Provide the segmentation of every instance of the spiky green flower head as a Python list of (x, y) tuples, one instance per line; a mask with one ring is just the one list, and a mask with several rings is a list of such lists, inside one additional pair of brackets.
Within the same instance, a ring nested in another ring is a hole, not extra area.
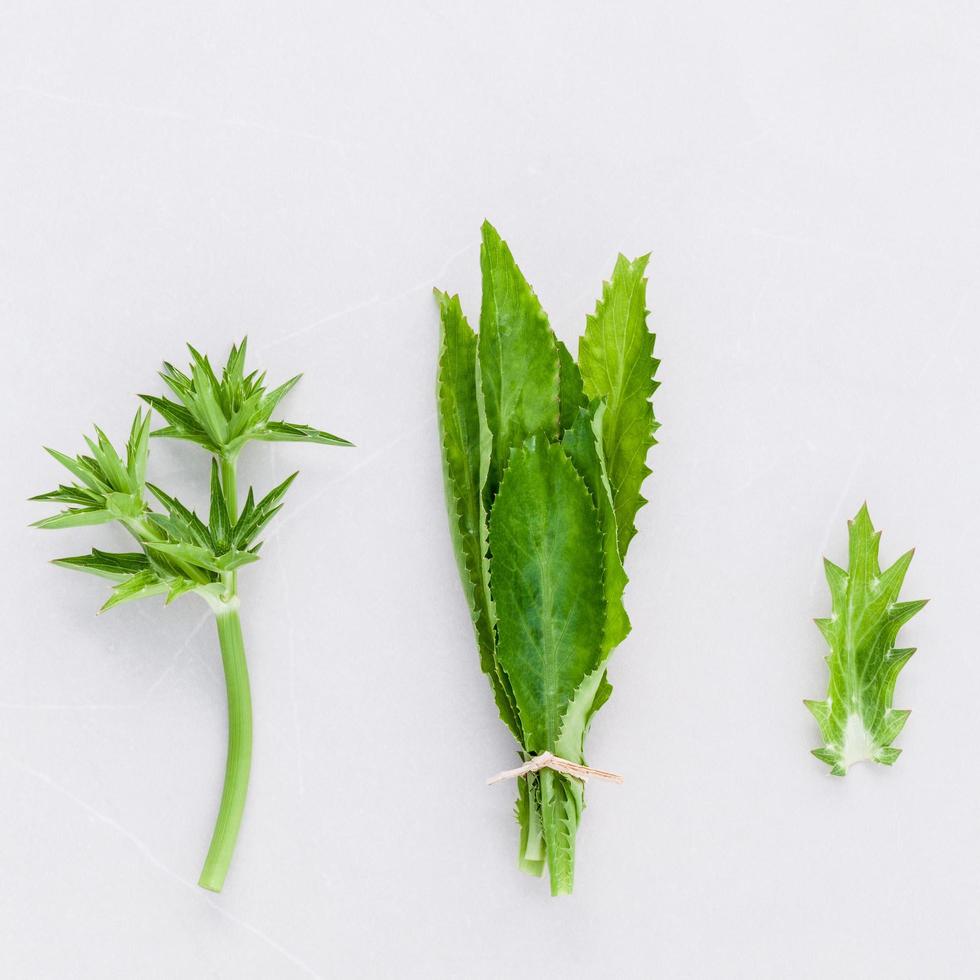
[(831, 650), (826, 659), (830, 674), (827, 699), (803, 702), (818, 722), (825, 745), (812, 751), (817, 758), (831, 766), (831, 775), (844, 776), (852, 765), (865, 760), (891, 766), (902, 752), (892, 745), (911, 712), (893, 707), (893, 696), (899, 672), (916, 649), (895, 647), (898, 632), (929, 600), (899, 601), (899, 593), (915, 550), (909, 550), (883, 572), (879, 565), (880, 532), (875, 531), (865, 504), (849, 524), (849, 566), (846, 570), (825, 559), (825, 572), (832, 596), (832, 616), (815, 620)]
[[(117, 583), (104, 609), (132, 599), (164, 593), (169, 601), (184, 593), (195, 592), (209, 602), (228, 602), (236, 596), (236, 570), (258, 558), (258, 535), (281, 507), (281, 502), (296, 473), (286, 479), (258, 502), (250, 488), (240, 511), (236, 490), (236, 457), (247, 440), (308, 442), (349, 447), (348, 441), (308, 426), (270, 419), (277, 406), (299, 380), (299, 374), (270, 392), (264, 387), (264, 374), (245, 372), (246, 342), (233, 347), (219, 379), (207, 357), (190, 347), (193, 361), (188, 376), (167, 362), (162, 377), (181, 402), (150, 395), (140, 396), (170, 423), (164, 428), (150, 431), (151, 411), (137, 410), (123, 459), (102, 430), (96, 427), (96, 439), (86, 439), (91, 455), (71, 456), (48, 450), (77, 480), (32, 499), (68, 504), (61, 512), (37, 522), (35, 526), (51, 529), (119, 521), (136, 540), (141, 551), (116, 553), (94, 549), (90, 554), (56, 560), (56, 564), (100, 575)], [(206, 523), (174, 496), (146, 481), (150, 436), (169, 436), (197, 442), (212, 454), (209, 515)], [(151, 506), (150, 497), (162, 506), (162, 511)]]
[(347, 440), (303, 424), (272, 420), (272, 415), (280, 402), (300, 380), (303, 375), (296, 375), (272, 390), (265, 388), (265, 372), (245, 372), (247, 337), (239, 345), (233, 346), (219, 379), (207, 357), (188, 344), (192, 362), (186, 374), (167, 361), (160, 376), (178, 400), (146, 394), (140, 396), (168, 422), (167, 426), (152, 432), (152, 436), (178, 438), (196, 442), (215, 455), (225, 459), (235, 459), (243, 446), (250, 440), (273, 442), (309, 442), (325, 445), (352, 446)]

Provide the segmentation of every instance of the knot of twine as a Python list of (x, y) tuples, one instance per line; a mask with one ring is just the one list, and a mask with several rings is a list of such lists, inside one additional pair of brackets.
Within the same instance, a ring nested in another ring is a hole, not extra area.
[(575, 763), (557, 756), (547, 751), (539, 755), (533, 757), (518, 768), (503, 771), (487, 779), (488, 785), (509, 779), (522, 777), (545, 768), (585, 781), (590, 777), (619, 784), (624, 783), (624, 777), (618, 774)]

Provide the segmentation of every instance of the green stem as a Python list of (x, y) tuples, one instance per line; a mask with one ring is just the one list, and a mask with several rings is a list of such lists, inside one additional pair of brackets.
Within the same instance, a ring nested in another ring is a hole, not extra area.
[(226, 505), (232, 525), (237, 519), (237, 457), (226, 457), (222, 456), (220, 462), (221, 482)]
[(233, 598), (226, 609), (217, 610), (216, 621), (227, 689), (228, 711), (228, 747), (225, 777), (219, 812), (208, 854), (199, 881), (201, 887), (216, 892), (221, 891), (232, 858), (245, 804), (251, 763), (252, 729), (250, 689), (237, 598)]

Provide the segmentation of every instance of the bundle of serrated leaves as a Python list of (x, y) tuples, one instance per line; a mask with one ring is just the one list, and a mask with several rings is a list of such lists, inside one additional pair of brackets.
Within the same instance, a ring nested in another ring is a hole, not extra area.
[[(476, 633), (482, 669), (487, 673), (501, 717), (516, 739), (524, 762), (545, 752), (584, 765), (584, 739), (592, 718), (612, 694), (605, 670), (611, 653), (631, 629), (622, 600), (627, 579), (622, 562), (634, 533), (649, 450), (657, 427), (651, 403), (658, 361), (653, 356), (654, 337), (646, 327), (646, 255), (631, 262), (621, 255), (579, 342), (578, 362), (553, 332), (540, 303), (496, 231), (486, 222), (482, 230), (481, 261), (483, 293), (478, 336), (464, 318), (459, 299), (437, 291), (442, 327), (437, 393), (451, 534)], [(548, 865), (553, 895), (572, 891), (576, 832), (584, 804), (583, 782), (545, 767), (520, 778), (516, 813), (520, 828), (519, 867), (538, 876)]]
[(849, 564), (846, 570), (825, 559), (824, 566), (832, 597), (832, 616), (815, 620), (831, 651), (826, 659), (829, 670), (829, 688), (826, 700), (804, 702), (817, 721), (825, 744), (811, 753), (831, 767), (831, 775), (844, 776), (852, 765), (866, 760), (892, 766), (902, 752), (892, 744), (903, 728), (911, 711), (893, 708), (893, 696), (899, 673), (916, 649), (895, 647), (899, 629), (926, 605), (927, 600), (899, 601), (899, 594), (914, 553), (911, 549), (883, 572), (878, 557), (880, 534), (873, 527), (866, 504), (849, 524)]

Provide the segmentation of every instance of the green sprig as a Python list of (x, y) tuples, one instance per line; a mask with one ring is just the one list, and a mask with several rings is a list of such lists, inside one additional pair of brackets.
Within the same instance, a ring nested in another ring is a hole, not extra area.
[[(264, 386), (264, 374), (245, 372), (246, 341), (234, 347), (218, 379), (207, 358), (190, 346), (192, 361), (188, 375), (167, 364), (161, 376), (180, 402), (151, 395), (140, 396), (170, 424), (151, 432), (151, 411), (137, 410), (123, 457), (100, 428), (86, 442), (90, 453), (71, 457), (55, 450), (47, 450), (75, 479), (31, 499), (67, 505), (58, 513), (35, 523), (38, 528), (54, 529), (119, 521), (136, 540), (140, 551), (112, 553), (93, 548), (90, 554), (56, 559), (54, 564), (106, 578), (114, 584), (103, 611), (136, 599), (162, 595), (168, 604), (181, 595), (193, 592), (206, 601), (215, 615), (228, 691), (229, 747), (224, 787), (216, 826), (200, 883), (205, 888), (220, 892), (229, 867), (244, 809), (251, 759), (251, 702), (239, 613), (237, 571), (258, 560), (262, 531), (280, 510), (286, 493), (296, 476), (295, 472), (257, 501), (250, 487), (242, 508), (238, 507), (236, 466), (239, 452), (249, 440), (310, 442), (324, 445), (351, 446), (348, 441), (305, 425), (270, 420), (272, 413), (300, 378), (299, 374), (270, 392)], [(195, 441), (212, 454), (209, 507), (206, 522), (175, 496), (146, 480), (150, 435)]]

